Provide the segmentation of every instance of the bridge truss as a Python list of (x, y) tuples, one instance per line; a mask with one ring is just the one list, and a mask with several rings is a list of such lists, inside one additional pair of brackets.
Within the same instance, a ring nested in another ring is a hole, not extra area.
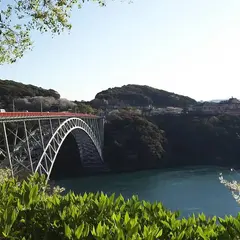
[[(13, 176), (19, 176), (37, 172), (44, 174), (49, 178), (58, 153), (64, 141), (69, 134), (73, 135), (76, 141), (79, 151), (82, 166), (86, 169), (100, 168), (105, 166), (103, 161), (102, 152), (104, 136), (104, 124), (103, 119), (96, 116), (80, 114), (50, 113), (15, 113), (10, 116), (5, 113), (0, 113), (0, 163), (1, 167), (7, 167), (11, 169)], [(68, 160), (66, 155), (66, 160), (71, 165), (71, 161)]]

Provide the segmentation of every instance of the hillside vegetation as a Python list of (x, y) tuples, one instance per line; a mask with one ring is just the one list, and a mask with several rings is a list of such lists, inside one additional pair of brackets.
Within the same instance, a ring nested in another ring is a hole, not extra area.
[(180, 95), (162, 90), (143, 85), (138, 85), (128, 84), (130, 85), (125, 85), (121, 87), (116, 87), (105, 90), (100, 92), (95, 96), (95, 100), (108, 100), (109, 104), (117, 105), (123, 103), (132, 106), (145, 106), (152, 105), (158, 107), (165, 107), (169, 106), (180, 107), (185, 107), (196, 102), (195, 100), (189, 97)]
[(121, 113), (121, 114), (109, 117), (108, 122), (105, 126), (105, 137), (104, 158), (111, 168), (116, 171), (120, 171), (137, 170), (157, 167), (164, 166), (164, 159), (163, 161), (164, 152), (163, 145), (166, 140), (164, 135), (158, 127), (149, 121), (137, 115), (130, 114), (126, 111)]
[(13, 99), (14, 103), (15, 111), (26, 111), (24, 110), (33, 111), (62, 111), (71, 110), (75, 112), (88, 113), (94, 113), (95, 110), (88, 104), (83, 103), (85, 102), (74, 101), (74, 102), (67, 100), (69, 99), (60, 98), (60, 94), (56, 91), (52, 89), (46, 89), (32, 85), (13, 81), (11, 80), (0, 80), (0, 108), (4, 108), (8, 111), (13, 111)]
[(129, 113), (131, 112), (124, 111), (108, 118), (108, 122), (105, 126), (105, 146), (104, 150), (105, 156), (105, 160), (108, 161), (113, 170), (120, 171), (133, 171), (141, 169), (188, 166), (199, 165), (214, 165), (232, 167), (240, 167), (239, 159), (240, 157), (240, 116), (204, 116), (182, 115), (178, 116), (170, 115), (164, 115), (154, 116), (146, 118)]
[(96, 109), (106, 108), (109, 106), (117, 105), (124, 106), (138, 106), (145, 107), (143, 106), (153, 105), (157, 107), (164, 107), (171, 106), (184, 108), (185, 107), (196, 102), (195, 100), (188, 97), (153, 88), (148, 86), (134, 85), (128, 85), (108, 89), (97, 94), (93, 100), (89, 102), (81, 101), (77, 101), (71, 102), (66, 99), (60, 99), (60, 94), (56, 91), (52, 89), (46, 89), (29, 84), (25, 84), (9, 80), (0, 80), (0, 108), (4, 108), (8, 111), (13, 111), (13, 99), (15, 102), (15, 110), (21, 111), (23, 110), (36, 111), (40, 111), (40, 106), (42, 103), (43, 111), (51, 111), (52, 107), (55, 110), (66, 110), (70, 109), (84, 113), (92, 113), (96, 112)]
[(32, 85), (29, 84), (29, 85), (9, 80), (0, 80), (0, 102), (1, 108), (5, 108), (7, 110), (12, 110), (12, 103), (13, 99), (21, 99), (27, 97), (31, 98), (38, 97), (38, 96), (51, 98), (56, 99), (56, 100), (60, 98), (60, 94), (56, 91), (52, 89), (43, 89), (43, 88)]
[(8, 80), (0, 80), (0, 94), (1, 98), (6, 98), (4, 99), (13, 98), (18, 98), (27, 96), (32, 97), (36, 96), (51, 97), (58, 99), (60, 98), (60, 94), (56, 91), (52, 89), (43, 89), (43, 88), (28, 84), (24, 84), (19, 82)]
[(193, 116), (189, 115), (173, 116), (155, 116), (148, 119), (156, 124), (160, 129), (164, 130), (167, 142), (164, 146), (164, 150), (166, 151), (166, 157), (168, 158), (169, 165), (174, 166), (201, 165), (211, 165), (240, 167), (239, 159), (240, 157), (240, 116), (229, 116), (225, 115), (211, 116)]

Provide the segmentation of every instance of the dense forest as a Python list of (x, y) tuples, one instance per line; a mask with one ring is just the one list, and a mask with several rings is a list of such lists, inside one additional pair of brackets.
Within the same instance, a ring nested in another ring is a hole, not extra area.
[(149, 168), (159, 167), (164, 165), (163, 154), (164, 156), (164, 151), (163, 146), (166, 140), (161, 130), (159, 130), (157, 126), (143, 118), (139, 116), (130, 114), (126, 111), (120, 115), (116, 115), (110, 120), (105, 125), (105, 137), (104, 160), (108, 163), (110, 168), (116, 170), (124, 171), (133, 170), (131, 169), (137, 170)]
[(169, 159), (169, 163), (174, 166), (185, 165), (205, 165), (236, 166), (240, 167), (240, 116), (221, 115), (213, 116), (193, 116), (189, 115), (173, 116), (166, 116), (157, 116), (149, 118), (150, 121), (154, 122), (157, 126), (165, 131), (165, 135), (167, 139), (167, 143), (164, 148), (167, 154), (167, 158)]
[(61, 98), (60, 97), (60, 94), (56, 91), (52, 89), (43, 89), (43, 88), (28, 84), (29, 85), (18, 82), (10, 80), (0, 80), (0, 93), (1, 99), (5, 99), (18, 98), (27, 96), (32, 97), (36, 96), (53, 97), (57, 99)]
[(182, 115), (178, 116), (168, 115), (162, 115), (145, 118), (125, 112), (116, 115), (109, 120), (105, 127), (105, 158), (113, 170), (120, 171), (145, 169), (149, 168), (186, 166), (199, 165), (212, 165), (240, 167), (240, 117), (236, 116), (204, 116)]
[(83, 102), (77, 101), (71, 101), (67, 99), (60, 98), (60, 94), (56, 91), (52, 89), (43, 89), (43, 88), (28, 84), (25, 84), (18, 82), (10, 80), (0, 80), (0, 108), (6, 109), (8, 111), (27, 111), (25, 110), (32, 111), (63, 111), (70, 110), (75, 112), (90, 113), (94, 113), (94, 109), (90, 105)]
[(110, 88), (106, 90), (100, 92), (96, 94), (95, 98), (92, 102), (93, 106), (101, 105), (102, 100), (102, 105), (106, 104), (106, 100), (109, 105), (119, 105), (123, 104), (131, 106), (145, 106), (152, 105), (158, 107), (165, 107), (169, 106), (176, 107), (181, 107), (183, 108), (191, 104), (195, 104), (196, 102), (194, 99), (184, 96), (158, 89), (147, 86), (128, 84), (130, 85), (125, 85), (121, 87)]
[[(21, 111), (23, 106), (27, 110), (28, 105), (31, 108), (28, 110), (34, 110), (34, 107), (30, 106), (31, 99), (35, 101), (37, 101), (39, 97), (43, 98), (47, 98), (56, 100), (60, 99), (60, 94), (56, 91), (52, 89), (45, 89), (33, 85), (29, 85), (14, 81), (10, 80), (0, 80), (0, 102), (1, 108), (11, 111), (13, 110), (13, 100), (16, 100), (16, 106), (17, 104)], [(37, 109), (40, 110), (39, 106)]]

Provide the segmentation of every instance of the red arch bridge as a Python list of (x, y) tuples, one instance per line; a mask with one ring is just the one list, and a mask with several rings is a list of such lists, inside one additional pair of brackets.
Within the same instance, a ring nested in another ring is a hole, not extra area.
[[(85, 114), (62, 112), (4, 112), (0, 114), (0, 163), (1, 167), (10, 167), (13, 176), (29, 173), (33, 173), (37, 172), (41, 174), (45, 174), (48, 180), (52, 170), (58, 153), (67, 136), (71, 134), (74, 136), (79, 152), (82, 167), (86, 169), (105, 167), (102, 154), (102, 150), (104, 141), (104, 119), (98, 116)], [(66, 155), (66, 160), (71, 164), (69, 160)]]

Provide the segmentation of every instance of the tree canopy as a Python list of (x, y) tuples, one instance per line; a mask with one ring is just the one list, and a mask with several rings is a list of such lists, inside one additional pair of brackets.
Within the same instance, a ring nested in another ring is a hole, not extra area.
[(116, 87), (107, 89), (100, 92), (96, 95), (94, 100), (92, 101), (92, 105), (96, 107), (100, 105), (100, 106), (105, 103), (98, 100), (107, 100), (109, 105), (144, 106), (152, 105), (156, 107), (166, 107), (170, 106), (177, 107), (181, 107), (183, 108), (189, 105), (197, 103), (195, 100), (189, 97), (158, 89), (145, 85), (129, 84), (121, 87)]
[(26, 51), (32, 48), (33, 42), (31, 38), (31, 31), (36, 30), (42, 33), (49, 32), (54, 35), (59, 34), (65, 30), (70, 30), (72, 26), (69, 20), (71, 15), (71, 12), (74, 6), (81, 8), (82, 4), (89, 1), (96, 2), (101, 6), (105, 6), (104, 0), (24, 0), (4, 1), (0, 0), (0, 65), (6, 63), (12, 63), (23, 56)]

